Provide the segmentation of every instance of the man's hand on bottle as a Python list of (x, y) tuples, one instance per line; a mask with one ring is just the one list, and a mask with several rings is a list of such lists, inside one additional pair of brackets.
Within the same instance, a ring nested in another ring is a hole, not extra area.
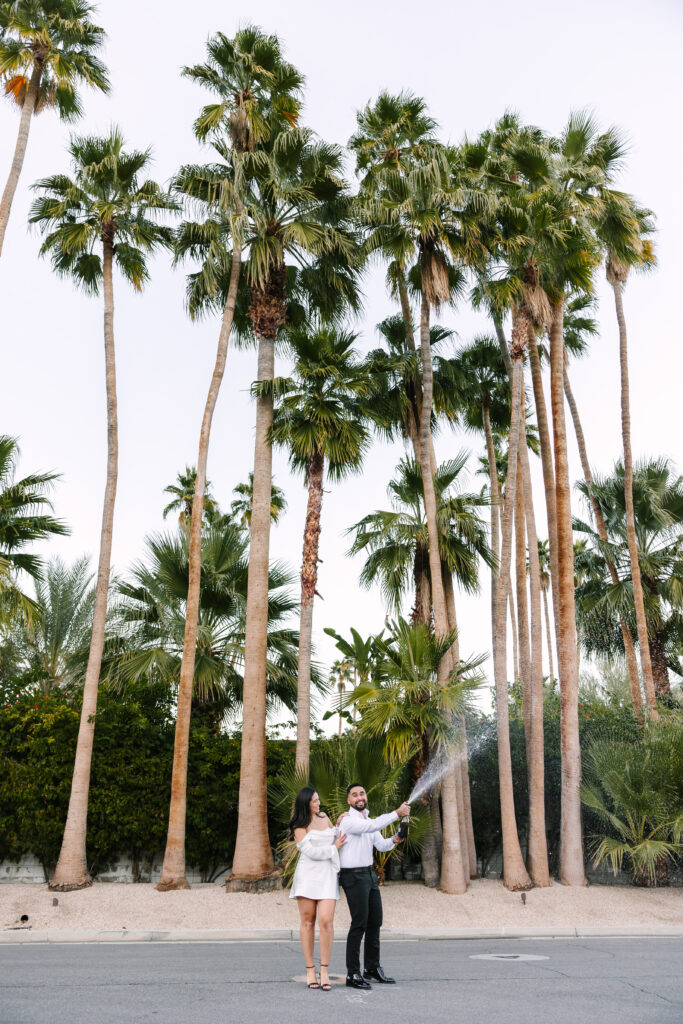
[(405, 817), (410, 815), (410, 803), (404, 802), (397, 808), (396, 812), (399, 817)]

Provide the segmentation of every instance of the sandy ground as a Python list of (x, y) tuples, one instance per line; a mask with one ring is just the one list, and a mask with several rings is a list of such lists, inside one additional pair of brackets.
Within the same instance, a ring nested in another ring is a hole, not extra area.
[[(0, 930), (16, 927), (22, 914), (28, 915), (31, 929), (109, 930), (204, 929), (256, 929), (297, 928), (298, 922), (297, 906), (285, 891), (261, 894), (226, 894), (221, 884), (197, 884), (190, 890), (160, 893), (150, 884), (100, 883), (82, 891), (54, 894), (43, 884), (4, 884), (0, 886)], [(651, 890), (595, 885), (585, 888), (571, 888), (557, 884), (527, 893), (524, 905), (519, 894), (509, 893), (499, 880), (475, 880), (463, 896), (448, 896), (417, 883), (392, 882), (383, 887), (384, 927), (389, 929), (422, 928), (479, 928), (513, 926), (586, 926), (683, 925), (683, 888)], [(335, 925), (339, 931), (348, 927), (349, 917), (343, 896), (336, 915)]]

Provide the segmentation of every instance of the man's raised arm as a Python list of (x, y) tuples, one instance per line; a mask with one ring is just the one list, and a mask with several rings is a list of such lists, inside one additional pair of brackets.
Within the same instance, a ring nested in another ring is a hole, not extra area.
[(349, 815), (344, 817), (341, 827), (344, 833), (349, 834), (361, 834), (377, 832), (381, 830), (394, 822), (400, 817), (408, 815), (410, 811), (410, 806), (404, 803), (395, 811), (373, 818), (365, 818), (360, 815)]

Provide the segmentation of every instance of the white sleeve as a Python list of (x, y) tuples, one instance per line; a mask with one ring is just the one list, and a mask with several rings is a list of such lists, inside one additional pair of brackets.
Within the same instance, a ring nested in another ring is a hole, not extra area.
[(338, 860), (338, 852), (337, 847), (332, 844), (328, 845), (316, 844), (311, 840), (308, 834), (301, 842), (296, 844), (302, 855), (312, 860), (320, 861), (329, 860), (333, 861)]
[(339, 827), (343, 833), (357, 835), (376, 832), (380, 831), (397, 820), (399, 815), (394, 811), (375, 818), (364, 818), (359, 815), (350, 815), (341, 822)]
[(381, 852), (387, 852), (394, 848), (395, 844), (393, 835), (388, 837), (384, 837), (378, 832), (373, 835), (373, 844), (376, 849)]

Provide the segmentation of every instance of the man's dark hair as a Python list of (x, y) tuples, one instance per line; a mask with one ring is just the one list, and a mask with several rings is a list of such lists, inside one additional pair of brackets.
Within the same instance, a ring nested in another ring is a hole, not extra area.
[(347, 788), (347, 797), (352, 789), (356, 787), (359, 787), (364, 788), (362, 783), (358, 782), (352, 782)]

